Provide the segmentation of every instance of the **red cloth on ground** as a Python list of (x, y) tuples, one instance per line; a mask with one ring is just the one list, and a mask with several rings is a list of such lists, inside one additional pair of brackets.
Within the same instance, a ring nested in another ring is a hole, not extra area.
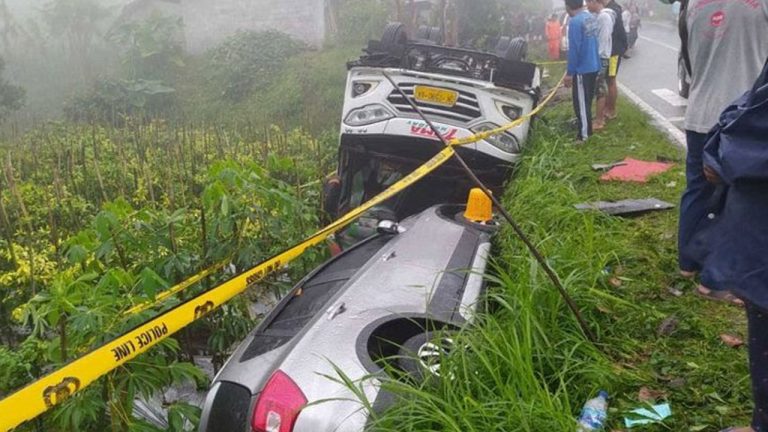
[(601, 178), (602, 181), (615, 181), (632, 182), (647, 183), (652, 176), (665, 172), (672, 168), (675, 164), (658, 162), (649, 162), (637, 160), (631, 158), (627, 158), (623, 161), (625, 165), (615, 167), (606, 173)]

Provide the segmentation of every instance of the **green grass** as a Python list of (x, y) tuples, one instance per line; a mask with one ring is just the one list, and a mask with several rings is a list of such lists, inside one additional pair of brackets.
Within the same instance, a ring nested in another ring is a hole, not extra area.
[[(465, 349), (449, 358), (456, 379), (426, 384), (418, 388), (395, 382), (384, 385), (402, 396), (399, 403), (376, 422), (375, 431), (573, 431), (580, 406), (602, 388), (612, 393), (609, 430), (623, 430), (623, 416), (631, 409), (643, 406), (637, 395), (642, 386), (665, 393), (659, 400), (670, 402), (674, 415), (663, 424), (640, 428), (649, 431), (717, 431), (727, 426), (748, 424), (751, 408), (746, 352), (727, 347), (719, 339), (721, 332), (744, 336), (743, 312), (733, 307), (703, 301), (693, 294), (694, 283), (680, 279), (676, 272), (676, 210), (629, 218), (615, 218), (596, 213), (578, 213), (572, 206), (585, 201), (656, 197), (676, 204), (684, 186), (684, 154), (650, 125), (646, 115), (622, 100), (620, 118), (584, 146), (573, 146), (568, 102), (560, 105), (539, 120), (527, 153), (503, 200), (508, 208), (542, 250), (576, 300), (599, 339), (598, 347), (588, 344), (556, 290), (511, 231), (505, 228), (496, 238), (495, 271), (490, 278), (487, 313), (460, 337)], [(677, 167), (645, 184), (603, 183), (589, 165), (620, 160), (627, 156), (645, 160), (672, 159)], [(663, 335), (656, 331), (669, 316), (679, 323)], [(683, 296), (673, 295), (672, 290), (683, 291)]]

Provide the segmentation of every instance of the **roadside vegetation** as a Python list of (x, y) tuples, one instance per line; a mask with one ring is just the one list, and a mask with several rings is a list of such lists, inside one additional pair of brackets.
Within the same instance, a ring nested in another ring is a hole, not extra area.
[[(177, 37), (182, 23), (159, 16), (111, 27), (111, 12), (92, 0), (50, 0), (35, 28), (13, 19), (0, 7), (14, 49), (4, 50), (5, 74), (0, 80), (0, 300), (0, 398), (140, 322), (305, 237), (325, 222), (319, 210), (321, 179), (335, 168), (335, 150), (347, 62), (398, 12), (393, 4), (370, 0), (331, 0), (332, 35), (325, 46), (315, 49), (280, 33), (239, 32), (204, 54), (188, 55)], [(395, 382), (385, 384), (403, 396), (397, 406), (376, 421), (376, 429), (386, 431), (572, 431), (581, 404), (603, 388), (612, 394), (611, 426), (618, 431), (627, 408), (642, 406), (639, 392), (672, 402), (673, 416), (667, 423), (646, 430), (703, 431), (743, 423), (750, 411), (745, 353), (721, 343), (720, 334), (744, 335), (741, 310), (704, 302), (693, 296), (693, 284), (675, 276), (675, 211), (624, 219), (575, 211), (573, 204), (601, 199), (656, 197), (675, 203), (683, 187), (682, 154), (649, 126), (646, 117), (625, 103), (619, 120), (585, 146), (572, 146), (567, 101), (539, 119), (528, 151), (504, 201), (549, 258), (600, 338), (597, 347), (586, 341), (556, 291), (510, 231), (498, 235), (485, 315), (462, 338), (464, 349), (450, 359), (455, 379), (414, 387)], [(233, 346), (257, 323), (261, 312), (251, 306), (267, 297), (275, 298), (326, 255), (320, 249), (131, 364), (116, 371), (23, 429), (31, 431), (147, 431), (160, 429), (130, 417), (134, 397), (160, 395), (169, 387), (186, 381), (206, 389), (206, 378), (191, 360), (205, 355), (217, 369)], [(601, 184), (589, 166), (627, 157), (676, 160), (678, 167), (645, 185)], [(495, 18), (511, 9), (507, 0), (468, 9), (461, 36), (481, 46), (487, 33), (503, 32), (505, 22)], [(127, 310), (199, 270), (223, 261), (232, 264), (178, 297), (137, 315), (125, 315)], [(170, 431), (193, 430), (200, 410), (177, 400), (167, 400)], [(539, 0), (520, 3), (534, 9)]]
[[(612, 395), (609, 430), (624, 430), (623, 418), (632, 408), (647, 407), (652, 400), (671, 403), (673, 416), (662, 424), (641, 428), (650, 431), (717, 431), (735, 424), (747, 424), (751, 413), (746, 351), (728, 346), (721, 340), (722, 333), (744, 338), (743, 311), (730, 306), (708, 302), (694, 295), (694, 283), (676, 277), (676, 210), (628, 218), (611, 217), (595, 212), (580, 213), (572, 206), (584, 202), (654, 197), (676, 204), (684, 185), (683, 154), (649, 124), (648, 118), (633, 106), (622, 102), (620, 118), (584, 146), (573, 146), (570, 105), (567, 101), (540, 118), (526, 154), (503, 199), (507, 207), (544, 252), (598, 336), (597, 346), (587, 341), (562, 299), (520, 241), (506, 228), (496, 239), (495, 267), (490, 277), (486, 311), (477, 325), (465, 332), (457, 346), (466, 347), (449, 357), (449, 369), (456, 378), (413, 387), (395, 382), (385, 384), (402, 396), (400, 403), (377, 422), (377, 431), (574, 431), (576, 418), (584, 402), (604, 388)], [(628, 156), (642, 160), (673, 160), (677, 167), (645, 184), (603, 183), (590, 165), (619, 161)]]

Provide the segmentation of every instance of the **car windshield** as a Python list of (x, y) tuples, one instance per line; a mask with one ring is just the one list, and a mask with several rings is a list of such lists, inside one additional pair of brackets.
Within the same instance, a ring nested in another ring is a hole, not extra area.
[[(345, 150), (342, 155), (341, 168), (342, 183), (341, 206), (342, 213), (358, 207), (388, 188), (417, 168), (423, 161), (364, 151)], [(399, 220), (439, 203), (463, 202), (469, 189), (469, 184), (462, 172), (453, 166), (444, 166), (423, 179), (412, 187), (387, 201), (380, 206), (393, 212)]]

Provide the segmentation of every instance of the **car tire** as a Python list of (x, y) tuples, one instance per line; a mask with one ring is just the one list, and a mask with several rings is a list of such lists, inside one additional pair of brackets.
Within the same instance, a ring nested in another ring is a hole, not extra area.
[(442, 27), (436, 26), (430, 28), (430, 30), (428, 40), (438, 45), (442, 45), (443, 41), (443, 33), (441, 28)]
[(449, 331), (441, 331), (437, 332), (428, 332), (420, 333), (408, 339), (400, 348), (397, 362), (397, 366), (411, 378), (417, 382), (424, 382), (431, 379), (437, 379), (445, 377), (445, 372), (442, 368), (442, 360), (454, 350), (455, 344), (455, 332)]
[(528, 45), (527, 41), (524, 39), (519, 37), (514, 39), (506, 36), (500, 38), (495, 49), (496, 55), (507, 60), (514, 61), (523, 61), (527, 57)]
[(416, 38), (419, 40), (429, 40), (430, 33), (431, 29), (429, 26), (425, 25), (420, 25), (417, 30)]
[(504, 58), (508, 60), (517, 61), (522, 61), (526, 59), (528, 50), (528, 42), (524, 39), (519, 37), (511, 40), (509, 47)]
[(685, 64), (685, 60), (680, 56), (678, 63), (678, 92), (680, 96), (687, 99), (690, 93), (690, 84), (688, 80), (688, 75), (687, 68)]
[(504, 58), (509, 48), (512, 39), (507, 36), (503, 36), (499, 38), (499, 39), (495, 47), (495, 52), (498, 57)]
[(385, 27), (381, 41), (381, 49), (392, 55), (397, 56), (401, 56), (408, 41), (408, 37), (405, 25), (401, 23), (395, 22), (394, 23), (390, 23)]

